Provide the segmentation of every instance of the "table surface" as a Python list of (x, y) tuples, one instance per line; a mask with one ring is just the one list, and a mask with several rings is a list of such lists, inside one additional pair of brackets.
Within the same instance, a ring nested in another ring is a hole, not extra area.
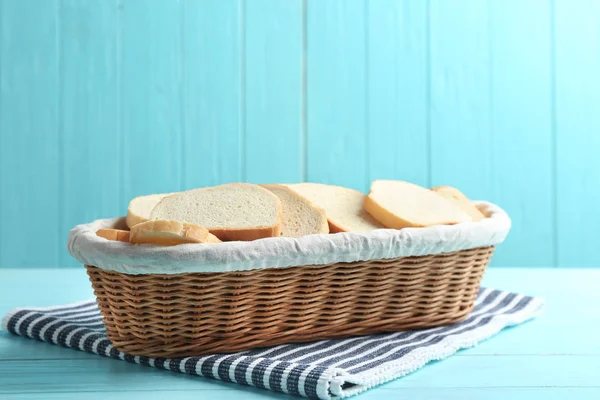
[[(364, 400), (399, 398), (436, 399), (529, 399), (533, 398), (556, 399), (600, 399), (600, 269), (559, 269), (491, 268), (486, 273), (483, 285), (544, 297), (547, 303), (544, 313), (536, 319), (523, 325), (508, 329), (474, 348), (462, 351), (443, 361), (431, 363), (415, 373), (366, 392), (357, 398)], [(28, 339), (13, 336), (0, 330), (0, 398), (39, 399), (101, 399), (124, 398), (142, 399), (183, 398), (239, 399), (242, 394), (244, 399), (292, 399), (292, 397), (263, 390), (165, 371), (105, 358)], [(93, 295), (84, 268), (72, 269), (0, 269), (0, 316), (15, 307), (56, 305), (88, 299)]]

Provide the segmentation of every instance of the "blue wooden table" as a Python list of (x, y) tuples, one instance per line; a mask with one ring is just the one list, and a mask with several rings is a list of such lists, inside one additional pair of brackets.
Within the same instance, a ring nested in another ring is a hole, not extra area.
[[(544, 297), (547, 302), (546, 310), (537, 320), (507, 330), (474, 348), (463, 351), (443, 361), (432, 363), (413, 374), (362, 394), (357, 398), (366, 400), (395, 398), (418, 399), (600, 399), (600, 270), (494, 268), (487, 271), (484, 281), (486, 286)], [(176, 398), (245, 399), (292, 399), (292, 397), (252, 388), (194, 377), (103, 358), (93, 355), (14, 336), (2, 331), (0, 335), (0, 399), (108, 399), (117, 398), (150, 399)], [(73, 269), (0, 269), (0, 315), (17, 306), (46, 306), (85, 300), (93, 295), (83, 268)]]

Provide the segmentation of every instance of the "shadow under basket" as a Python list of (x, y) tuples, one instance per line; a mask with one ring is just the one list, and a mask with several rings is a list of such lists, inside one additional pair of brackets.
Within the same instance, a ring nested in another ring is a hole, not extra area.
[(199, 273), (131, 275), (86, 266), (105, 324), (108, 337), (115, 348), (128, 354), (155, 357), (182, 357), (234, 352), (276, 345), (439, 326), (461, 321), (470, 313), (479, 290), (480, 280), (495, 248), (490, 246), (442, 254), (381, 260), (218, 273)]

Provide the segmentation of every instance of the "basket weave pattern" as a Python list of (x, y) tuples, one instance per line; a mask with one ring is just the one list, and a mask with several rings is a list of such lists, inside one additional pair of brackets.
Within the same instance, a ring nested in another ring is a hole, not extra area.
[(286, 343), (311, 341), (444, 325), (460, 321), (471, 311), (483, 273), (494, 250), (493, 246), (435, 255), (324, 265), (218, 273), (202, 273), (130, 275), (86, 266), (105, 324), (108, 336), (115, 348), (129, 354), (156, 357), (180, 357), (232, 352)]

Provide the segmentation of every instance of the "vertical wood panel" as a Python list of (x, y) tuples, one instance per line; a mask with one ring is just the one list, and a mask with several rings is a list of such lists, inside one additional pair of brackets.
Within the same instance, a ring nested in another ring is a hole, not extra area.
[(376, 179), (398, 179), (410, 181), (422, 185), (428, 185), (429, 166), (428, 153), (428, 75), (427, 33), (428, 9), (426, 1), (414, 2), (400, 2), (393, 0), (368, 2), (368, 83), (369, 181)]
[(489, 198), (504, 208), (509, 214), (513, 222), (512, 230), (505, 243), (498, 248), (494, 260), (496, 265), (541, 266), (554, 265), (554, 237), (552, 139), (550, 11), (548, 0), (538, 0), (525, 2), (517, 1), (492, 0), (490, 12), (491, 22), (491, 84), (492, 152), (490, 156), (492, 162), (491, 181), (493, 185)]
[(181, 167), (182, 163), (182, 71), (181, 56), (182, 44), (181, 31), (182, 13), (180, 0), (165, 1), (159, 0), (126, 0), (122, 6), (122, 38), (120, 58), (122, 98), (121, 109), (123, 140), (121, 151), (124, 159), (123, 202), (125, 206), (132, 197), (144, 194), (166, 192), (180, 190), (182, 185)]
[(251, 182), (297, 182), (302, 180), (303, 156), (302, 142), (303, 126), (302, 118), (303, 10), (302, 0), (254, 0), (246, 2), (245, 15), (245, 90), (246, 150), (245, 161), (246, 179)]
[[(63, 0), (61, 20), (62, 62), (61, 112), (63, 135), (63, 187), (61, 232), (65, 243), (69, 229), (78, 224), (96, 219), (123, 215), (126, 205), (121, 202), (119, 183), (122, 173), (119, 163), (119, 139), (117, 103), (117, 63), (116, 50), (118, 1), (90, 0)], [(60, 265), (77, 265), (76, 261), (71, 257), (63, 246), (61, 253)]]
[(565, 1), (557, 0), (555, 13), (556, 65), (556, 120), (557, 202), (558, 266), (576, 266), (596, 267), (600, 265), (597, 230), (600, 225), (600, 214), (596, 211), (600, 202), (600, 99), (600, 3), (592, 0)]
[[(4, 126), (2, 122), (2, 115), (3, 109), (2, 104), (4, 88), (4, 81), (5, 79), (3, 74), (4, 68), (3, 62), (4, 58), (3, 58), (5, 50), (4, 47), (4, 39), (5, 33), (3, 13), (4, 0), (0, 0), (0, 216), (2, 216), (2, 210), (4, 209), (3, 198), (4, 176), (6, 173), (2, 163), (4, 153), (3, 153), (2, 149), (7, 146), (8, 141), (3, 140), (3, 130)], [(0, 228), (0, 269), (7, 260), (3, 256), (2, 234), (4, 234)]]
[[(457, 186), (472, 198), (487, 198), (506, 208), (513, 220), (513, 230), (493, 261), (497, 265), (539, 265), (598, 266), (600, 258), (594, 250), (595, 227), (600, 220), (592, 211), (600, 201), (598, 155), (600, 144), (600, 7), (595, 0), (471, 1), (332, 0), (328, 1), (227, 0), (210, 2), (193, 0), (0, 0), (0, 266), (37, 266), (76, 265), (64, 249), (67, 230), (77, 223), (124, 213), (131, 196), (244, 180), (268, 182), (314, 181), (344, 185), (366, 191), (371, 178), (398, 178), (424, 184)], [(31, 225), (47, 234), (44, 241), (26, 240)]]
[(0, 120), (0, 169), (2, 176), (0, 187), (2, 202), (0, 209), (0, 242), (1, 250), (0, 266), (7, 267), (57, 266), (59, 247), (64, 245), (59, 238), (59, 206), (58, 202), (60, 190), (59, 167), (60, 147), (58, 98), (59, 94), (58, 31), (58, 2), (54, 0), (40, 1), (3, 1), (1, 5), (0, 22)]
[(490, 127), (489, 97), (490, 97), (488, 10), (485, 2), (431, 0), (430, 9), (430, 62), (431, 108), (430, 112), (431, 124), (431, 151), (432, 185), (451, 185), (459, 188), (472, 198), (491, 198), (492, 188), (491, 176)]
[(368, 190), (366, 108), (366, 76), (365, 59), (366, 55), (365, 14), (365, 2), (361, 0), (353, 0), (345, 1), (308, 2), (307, 19), (307, 154), (308, 165), (307, 181), (336, 184), (362, 190)]
[(184, 187), (190, 188), (242, 180), (243, 121), (242, 84), (243, 25), (242, 3), (238, 0), (226, 0), (211, 2), (203, 2), (190, 0), (184, 2), (184, 74), (185, 78), (184, 97), (184, 166), (185, 172)]

